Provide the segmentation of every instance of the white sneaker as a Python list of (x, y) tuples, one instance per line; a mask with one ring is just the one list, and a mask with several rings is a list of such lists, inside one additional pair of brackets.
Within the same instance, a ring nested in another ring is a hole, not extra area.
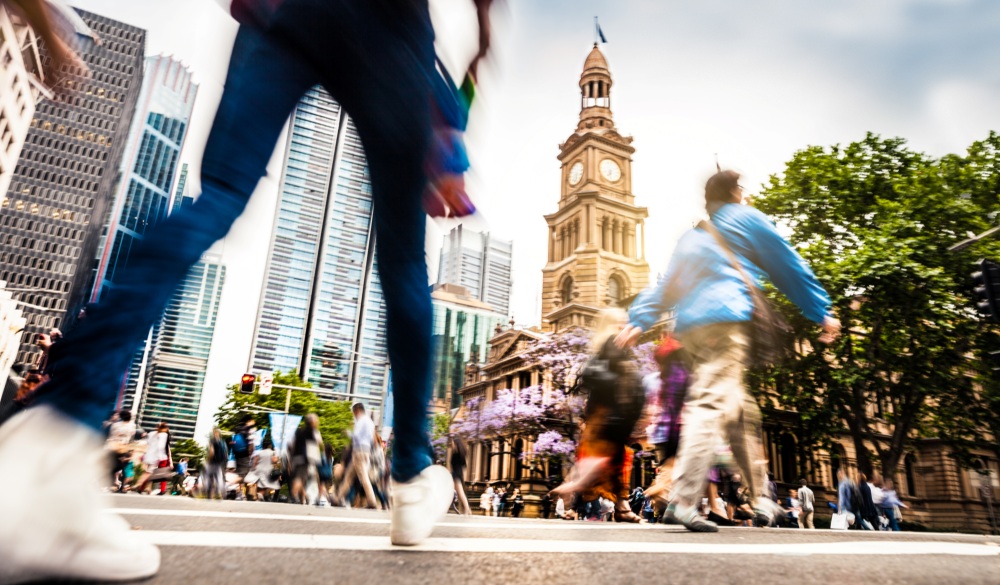
[(107, 456), (99, 434), (46, 405), (25, 410), (0, 427), (0, 477), (5, 478), (0, 485), (0, 584), (36, 580), (63, 580), (123, 581), (154, 576), (160, 565), (160, 550), (133, 535), (128, 524), (122, 518), (104, 512), (104, 498), (100, 489), (106, 480)]
[(780, 505), (768, 498), (764, 497), (758, 497), (754, 503), (753, 507), (756, 518), (756, 524), (759, 526), (776, 526), (778, 518), (785, 512)]
[(392, 504), (391, 515), (390, 538), (393, 545), (412, 546), (420, 543), (430, 535), (436, 522), (446, 515), (454, 496), (454, 483), (450, 474), (446, 468), (435, 465), (427, 468), (410, 481), (401, 483), (393, 481), (391, 497)]

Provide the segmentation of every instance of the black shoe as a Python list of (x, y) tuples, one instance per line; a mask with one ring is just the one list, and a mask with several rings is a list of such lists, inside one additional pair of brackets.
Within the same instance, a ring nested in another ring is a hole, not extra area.
[(715, 513), (716, 512), (710, 512), (708, 516), (708, 520), (714, 523), (719, 526), (730, 527), (736, 526), (735, 522), (731, 521), (727, 518)]

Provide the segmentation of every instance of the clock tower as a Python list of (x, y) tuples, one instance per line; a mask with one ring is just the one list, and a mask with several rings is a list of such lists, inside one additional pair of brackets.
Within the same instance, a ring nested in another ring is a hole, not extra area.
[(542, 314), (543, 326), (555, 331), (574, 326), (590, 327), (599, 310), (614, 306), (648, 286), (650, 269), (644, 258), (644, 220), (648, 214), (646, 208), (635, 205), (631, 187), (632, 137), (623, 136), (615, 129), (611, 108), (611, 90), (613, 83), (606, 59), (595, 43), (585, 62), (579, 84), (581, 91), (581, 110), (577, 130), (560, 146), (561, 188), (558, 211), (545, 216), (548, 227), (548, 260), (543, 270)]

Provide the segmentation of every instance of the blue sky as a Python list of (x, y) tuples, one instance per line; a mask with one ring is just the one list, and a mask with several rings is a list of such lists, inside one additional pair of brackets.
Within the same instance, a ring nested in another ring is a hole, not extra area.
[[(506, 0), (497, 11), (494, 57), (485, 69), (468, 139), (474, 168), (469, 181), (483, 214), (469, 223), (515, 241), (513, 314), (521, 324), (538, 323), (540, 271), (546, 259), (544, 214), (556, 210), (560, 175), (556, 148), (575, 128), (579, 105), (577, 81), (593, 40), (593, 17), (598, 14), (609, 43), (603, 46), (615, 80), (612, 101), (618, 130), (635, 138), (633, 186), (639, 204), (649, 206), (647, 253), (654, 274), (663, 269), (675, 240), (701, 214), (701, 186), (714, 168), (714, 157), (746, 174), (745, 184), (753, 191), (801, 147), (859, 141), (867, 131), (907, 138), (913, 148), (935, 155), (959, 151), (1000, 125), (1000, 2), (993, 0), (742, 0)], [(71, 0), (72, 4), (149, 29), (148, 53), (171, 53), (189, 64), (201, 86), (194, 121), (183, 156), (194, 172), (220, 92), (235, 26), (213, 0)], [(229, 269), (206, 386), (206, 411), (213, 410), (226, 383), (232, 383), (245, 367), (276, 191), (276, 180), (264, 180), (246, 213), (219, 248)], [(475, 49), (475, 23), (469, 0), (432, 0), (441, 54), (458, 70)], [(433, 277), (441, 237), (450, 224), (430, 223), (427, 249)], [(274, 163), (269, 176), (281, 176)]]

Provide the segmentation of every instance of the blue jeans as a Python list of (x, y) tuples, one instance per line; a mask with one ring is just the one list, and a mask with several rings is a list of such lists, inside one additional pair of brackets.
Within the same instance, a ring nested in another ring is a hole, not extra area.
[(425, 224), (421, 198), (427, 182), (424, 165), (430, 143), (430, 81), (434, 71), (433, 31), (425, 2), (396, 3), (409, 9), (388, 9), (386, 3), (363, 0), (286, 0), (269, 26), (241, 26), (236, 39), (223, 94), (202, 162), (202, 194), (192, 206), (182, 208), (151, 230), (131, 256), (129, 266), (117, 284), (52, 351), (51, 380), (41, 390), (37, 404), (48, 404), (96, 430), (113, 408), (122, 375), (133, 354), (189, 269), (215, 241), (223, 237), (241, 214), (262, 175), (289, 114), (307, 89), (322, 84), (353, 118), (366, 151), (373, 190), (377, 256), (387, 313), (387, 348), (393, 371), (395, 410), (392, 474), (399, 481), (409, 480), (433, 462), (425, 414), (431, 393), (431, 308), (424, 248)]
[(882, 508), (881, 510), (882, 514), (886, 516), (888, 520), (888, 529), (892, 531), (900, 531), (899, 525), (895, 515), (895, 508)]

